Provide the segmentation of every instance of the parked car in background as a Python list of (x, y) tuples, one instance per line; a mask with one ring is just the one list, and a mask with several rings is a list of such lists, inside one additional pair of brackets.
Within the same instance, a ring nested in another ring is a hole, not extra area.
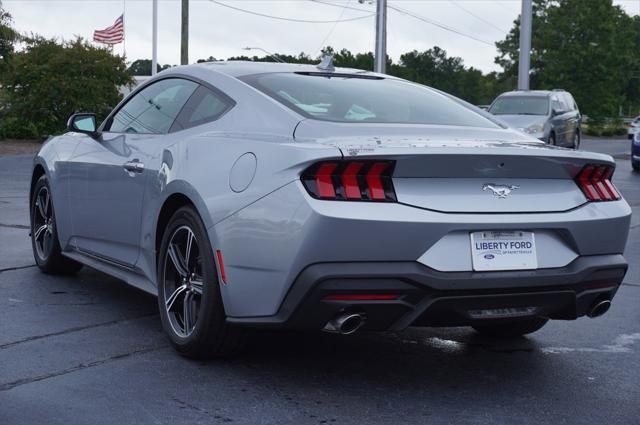
[(640, 171), (640, 141), (639, 137), (640, 137), (639, 133), (636, 133), (632, 139), (632, 154), (631, 158), (633, 170), (637, 172)]
[(628, 128), (628, 137), (629, 139), (633, 139), (635, 135), (639, 132), (640, 128), (640, 116), (634, 119), (630, 124)]
[(557, 90), (550, 91), (514, 91), (504, 93), (497, 97), (487, 111), (497, 116), (509, 125), (550, 144), (578, 149), (580, 144), (582, 118), (577, 105), (571, 94), (563, 90)]

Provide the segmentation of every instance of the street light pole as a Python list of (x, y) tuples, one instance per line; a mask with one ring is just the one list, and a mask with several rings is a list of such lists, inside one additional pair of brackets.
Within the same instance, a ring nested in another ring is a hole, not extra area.
[(386, 73), (386, 40), (387, 36), (386, 32), (387, 16), (387, 0), (377, 0), (376, 21), (376, 38), (375, 43), (374, 66), (374, 71), (380, 73)]
[(520, 41), (519, 58), (518, 81), (518, 90), (529, 90), (530, 64), (531, 41), (532, 27), (532, 0), (522, 0), (522, 7), (520, 23)]
[(182, 0), (182, 9), (181, 32), (181, 65), (187, 65), (189, 62), (188, 43), (189, 45), (189, 0)]
[(153, 0), (152, 7), (152, 65), (151, 74), (153, 77), (157, 72), (157, 23), (158, 7), (157, 0)]

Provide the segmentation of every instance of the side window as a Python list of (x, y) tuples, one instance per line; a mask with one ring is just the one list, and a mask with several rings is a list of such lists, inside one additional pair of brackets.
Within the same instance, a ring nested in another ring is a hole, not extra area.
[(568, 93), (563, 93), (561, 98), (563, 104), (564, 110), (568, 111), (572, 111), (575, 109), (571, 97)]
[(574, 111), (578, 111), (578, 107), (574, 99), (570, 93), (567, 93), (566, 96), (568, 100), (570, 107), (571, 110)]
[(183, 107), (197, 88), (198, 84), (191, 81), (177, 78), (170, 78), (161, 80), (147, 87), (135, 95), (114, 115), (108, 131), (119, 133), (163, 134), (168, 132)]
[(562, 110), (566, 110), (566, 105), (563, 104), (560, 100), (559, 96), (555, 94), (551, 96), (551, 106), (553, 110), (562, 111)]
[(214, 121), (220, 117), (233, 106), (233, 101), (221, 94), (215, 92), (203, 86), (200, 86), (182, 110), (171, 131), (175, 131), (189, 128), (209, 122)]

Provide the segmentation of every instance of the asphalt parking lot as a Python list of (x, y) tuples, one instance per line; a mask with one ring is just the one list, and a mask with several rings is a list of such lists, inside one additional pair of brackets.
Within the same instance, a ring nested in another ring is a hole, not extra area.
[(411, 329), (398, 334), (360, 334), (344, 336), (315, 333), (266, 333), (258, 336), (246, 354), (232, 361), (194, 362), (177, 356), (162, 335), (155, 299), (99, 272), (85, 268), (75, 277), (54, 277), (41, 274), (34, 264), (28, 234), (27, 195), (32, 156), (0, 156), (0, 424), (201, 424), (224, 423), (255, 424), (374, 424), (378, 423), (439, 424), (640, 424), (640, 175), (631, 172), (628, 140), (584, 140), (582, 148), (612, 154), (619, 164), (613, 180), (634, 210), (631, 233), (625, 254), (631, 267), (609, 313), (602, 318), (552, 322), (532, 336), (507, 343), (480, 337), (468, 328), (438, 329)]

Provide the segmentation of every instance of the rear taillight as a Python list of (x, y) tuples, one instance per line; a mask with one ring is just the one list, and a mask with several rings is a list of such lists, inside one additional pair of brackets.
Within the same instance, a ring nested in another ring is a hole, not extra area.
[(598, 165), (590, 164), (583, 167), (576, 177), (575, 181), (590, 202), (605, 201), (612, 201), (620, 199), (620, 195), (610, 181), (614, 171), (614, 167), (609, 165)]
[(364, 161), (325, 161), (314, 164), (302, 173), (302, 181), (306, 189), (314, 198), (326, 200), (361, 201), (397, 202), (392, 180), (392, 176), (395, 163), (391, 161)]

